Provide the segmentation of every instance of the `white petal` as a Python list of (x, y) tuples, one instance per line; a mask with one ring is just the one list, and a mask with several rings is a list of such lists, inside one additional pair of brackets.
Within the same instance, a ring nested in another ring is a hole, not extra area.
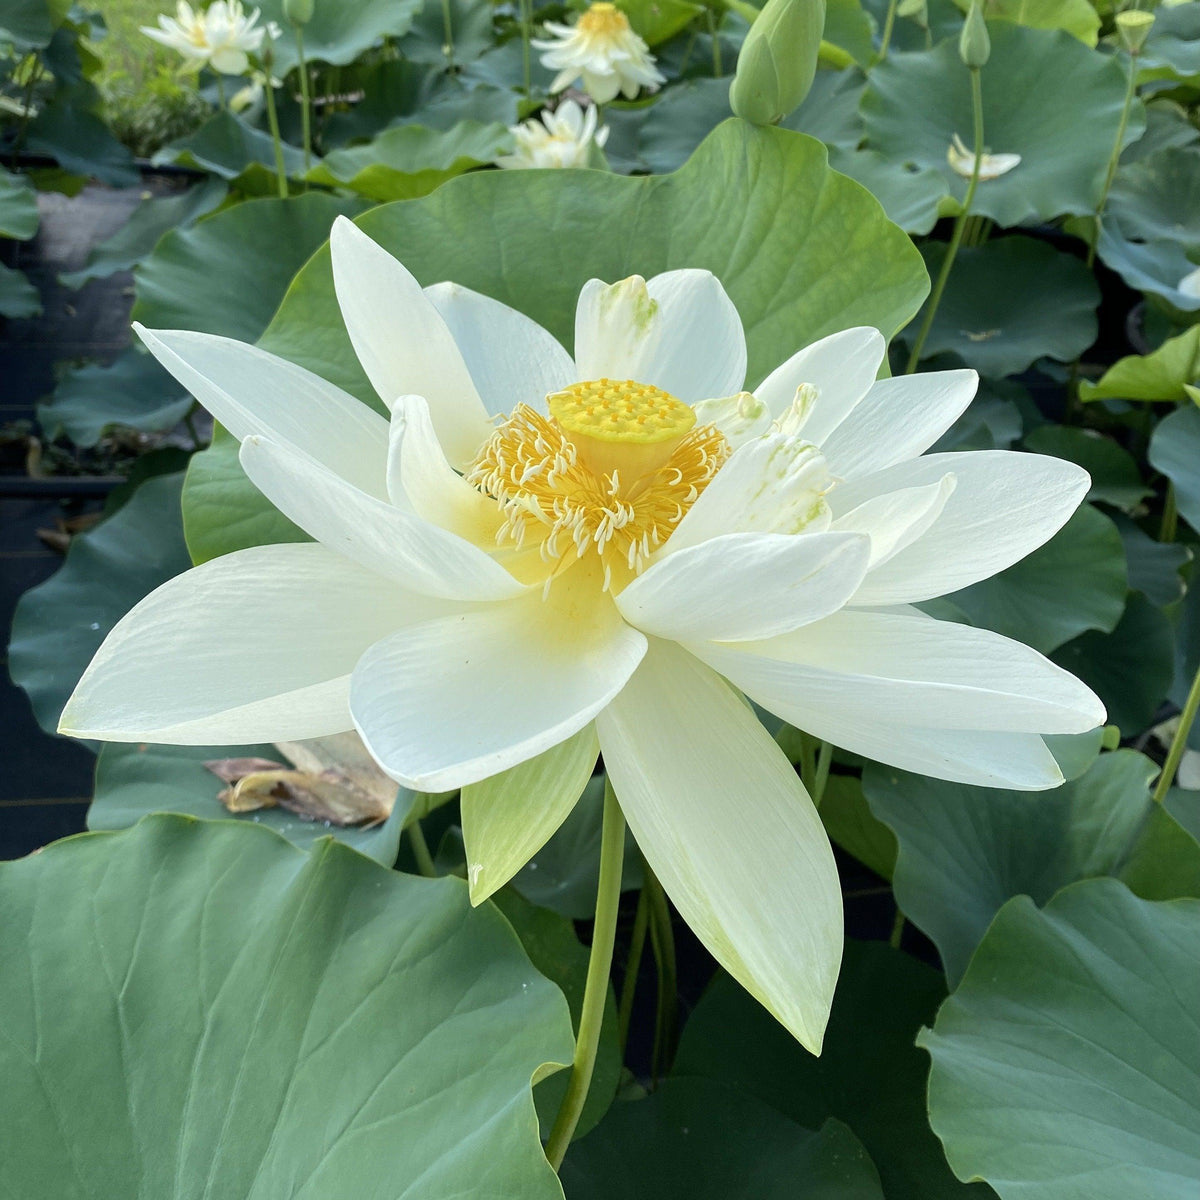
[(870, 327), (855, 327), (823, 338), (798, 352), (771, 373), (755, 390), (755, 394), (766, 403), (775, 417), (781, 417), (792, 403), (800, 384), (807, 383), (817, 388), (818, 397), (803, 427), (804, 439), (819, 445), (862, 399), (874, 383), (886, 349), (886, 343), (878, 330)]
[(1082, 501), (1090, 485), (1089, 474), (1077, 465), (1047, 456), (1005, 451), (979, 451), (928, 455), (838, 486), (828, 497), (836, 519), (866, 501), (887, 492), (935, 483), (951, 472), (957, 477), (954, 492), (927, 532), (868, 576), (852, 603), (878, 606), (916, 602), (953, 592), (1003, 570), (1041, 546), (1061, 528)]
[(833, 483), (821, 452), (797, 435), (774, 433), (750, 440), (738, 447), (680, 522), (661, 551), (666, 556), (720, 535), (741, 532), (816, 533), (828, 526), (830, 518), (822, 497)]
[(645, 283), (637, 276), (610, 286), (593, 279), (581, 290), (576, 316), (575, 357), (580, 379), (631, 379), (661, 388), (687, 403), (735, 394), (741, 389), (746, 369), (746, 345), (739, 315), (717, 278), (707, 271), (688, 269), (663, 273)]
[(501, 773), (461, 789), (461, 823), (468, 864), (468, 880), (472, 904), (479, 904), (510, 880), (547, 842), (574, 808), (593, 773), (599, 750), (593, 724), (540, 754)]
[(208, 334), (173, 330), (149, 330), (136, 323), (133, 328), (157, 360), (238, 440), (256, 433), (305, 453), (367, 493), (381, 497), (386, 496), (387, 422), (383, 417), (352, 396), (305, 369), (251, 345)]
[(1083, 733), (1103, 723), (1106, 711), (1095, 695), (1076, 678), (1025, 645), (992, 632), (917, 615), (845, 611), (785, 635), (754, 643), (696, 648), (699, 654), (766, 708), (806, 730), (815, 712), (847, 729), (829, 739), (853, 750), (857, 729), (879, 722), (956, 730), (1049, 734)]
[(419, 394), (428, 400), (436, 431), (449, 459), (458, 467), (469, 463), (491, 431), (487, 414), (465, 362), (445, 321), (407, 268), (344, 217), (336, 219), (330, 238), (336, 294), (349, 337), (366, 375), (389, 410), (401, 395)]
[(869, 569), (876, 569), (927, 531), (943, 510), (956, 484), (955, 475), (948, 474), (936, 483), (885, 493), (867, 500), (832, 523), (833, 531), (858, 532), (869, 536), (871, 544)]
[(934, 373), (907, 375), (878, 381), (847, 417), (823, 439), (821, 446), (835, 476), (851, 480), (922, 455), (968, 407), (978, 388), (978, 375), (972, 370), (955, 370)]
[(870, 538), (855, 534), (818, 533), (809, 535), (738, 533), (718, 537), (663, 558), (625, 588), (616, 600), (624, 619), (649, 634), (678, 641), (762, 639), (771, 637), (824, 617), (838, 610), (862, 582), (871, 548)]
[(440, 283), (425, 289), (425, 293), (443, 318), (462, 355), (486, 411), (492, 415), (509, 413), (519, 402), (546, 413), (546, 397), (576, 381), (573, 359), (551, 334), (533, 320), (501, 302), (453, 283)]
[(391, 443), (387, 474), (388, 493), (393, 505), (413, 512), (426, 521), (458, 535), (482, 548), (494, 548), (498, 531), (504, 518), (498, 505), (469, 484), (448, 463), (434, 430), (428, 406), (423, 397), (407, 396), (399, 399), (393, 412), (390, 431)]
[(426, 623), (384, 640), (366, 653), (353, 674), (350, 704), (355, 724), (373, 755), (391, 778), (420, 791), (442, 791), (477, 782), (539, 754), (581, 730), (620, 690), (645, 653), (645, 637), (623, 623), (599, 590), (599, 580), (578, 568), (555, 582), (545, 602), (540, 588), (521, 599)]
[(349, 677), (360, 656), (371, 644), (413, 620), (425, 620), (449, 606), (419, 597), (313, 543), (253, 547), (205, 563), (167, 582), (140, 602), (110, 633), (80, 681), (63, 714), (61, 729), (77, 737), (182, 744), (238, 744), (308, 739), (350, 730)]
[(364, 494), (309, 459), (264, 439), (247, 438), (243, 443), (239, 459), (250, 480), (280, 510), (316, 540), (370, 570), (397, 580), (402, 585), (427, 595), (467, 601), (501, 600), (520, 594), (522, 587), (506, 570), (473, 544), (412, 514)]
[(715, 958), (812, 1052), (819, 1054), (843, 947), (841, 893), (837, 871), (823, 827), (795, 772), (743, 700), (719, 678), (679, 647), (657, 641), (628, 685), (596, 721), (608, 773), (638, 844), (678, 910)]

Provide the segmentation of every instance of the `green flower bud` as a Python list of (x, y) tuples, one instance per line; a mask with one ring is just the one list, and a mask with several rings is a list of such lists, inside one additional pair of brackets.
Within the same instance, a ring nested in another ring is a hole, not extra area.
[(283, 0), (283, 11), (287, 20), (294, 25), (303, 26), (311, 21), (314, 11), (314, 0)]
[(960, 57), (966, 66), (973, 69), (983, 68), (990, 56), (990, 39), (979, 0), (973, 0), (961, 32), (959, 46)]
[(1115, 21), (1122, 44), (1131, 55), (1137, 55), (1141, 50), (1154, 23), (1154, 15), (1150, 12), (1135, 10), (1129, 10), (1117, 14)]
[(776, 123), (793, 111), (805, 99), (814, 78), (825, 18), (825, 0), (768, 0), (746, 37), (739, 55), (735, 76), (730, 87), (730, 105), (735, 114), (756, 124), (765, 125)]

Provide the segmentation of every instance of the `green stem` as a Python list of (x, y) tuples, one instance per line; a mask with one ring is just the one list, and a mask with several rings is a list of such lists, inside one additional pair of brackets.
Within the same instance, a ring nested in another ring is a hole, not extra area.
[(898, 4), (898, 0), (890, 0), (885, 19), (885, 23), (876, 62), (886, 60), (894, 27)]
[(531, 50), (530, 46), (532, 18), (531, 7), (531, 0), (520, 0), (523, 77), (523, 88), (526, 98), (530, 98), (531, 90)]
[(423, 877), (432, 878), (437, 874), (435, 865), (422, 829), (418, 819), (413, 819), (407, 828), (410, 846), (419, 872)]
[(1153, 793), (1153, 800), (1158, 803), (1162, 803), (1174, 781), (1179, 764), (1187, 745), (1189, 735), (1200, 705), (1200, 666), (1198, 666), (1187, 697), (1161, 773)]
[(441, 4), (443, 21), (444, 37), (443, 52), (447, 61), (447, 69), (451, 70), (454, 66), (454, 52), (453, 31), (451, 7), (451, 0), (442, 0)]
[(718, 25), (712, 9), (706, 9), (707, 22), (712, 45), (713, 77), (720, 77), (723, 73), (721, 52), (718, 34)]
[(311, 167), (311, 104), (309, 74), (305, 57), (302, 28), (296, 25), (295, 29), (301, 97), (302, 140), (306, 174)]
[(599, 879), (592, 942), (572, 1069), (566, 1092), (546, 1146), (546, 1156), (556, 1171), (560, 1168), (583, 1109), (593, 1073), (608, 990), (621, 888), (625, 821), (611, 783), (606, 780), (601, 841)]
[(1127, 58), (1127, 80), (1122, 111), (1115, 140), (1110, 154), (1104, 183), (1095, 214), (1091, 235), (1089, 240), (1086, 264), (1089, 269), (1093, 267), (1096, 256), (1102, 216), (1106, 206), (1107, 200), (1118, 166), (1133, 99), (1136, 92), (1136, 59), (1132, 55)]
[(903, 913), (897, 906), (897, 910), (892, 930), (889, 939), (889, 945), (894, 949), (898, 950), (901, 948), (902, 938), (905, 922), (905, 918)]
[(810, 793), (814, 806), (819, 808), (827, 785), (832, 759), (833, 748), (832, 743), (822, 741), (820, 745), (816, 766), (814, 785)]
[(219, 102), (219, 106), (222, 111), (228, 111), (228, 106), (224, 78), (220, 73), (216, 73), (216, 78)]
[(689, 39), (685, 46), (683, 55), (681, 57), (678, 69), (679, 76), (682, 76), (684, 70), (692, 54), (698, 34), (698, 26), (697, 22), (693, 22), (690, 32)]
[(672, 1058), (677, 1004), (677, 971), (674, 938), (669, 905), (660, 883), (651, 868), (646, 863), (644, 888), (647, 892), (651, 909), (650, 935), (658, 972), (658, 985), (655, 1034), (652, 1061), (652, 1078), (655, 1083), (666, 1071)]
[(800, 731), (800, 767), (801, 781), (806, 789), (811, 793), (815, 786), (816, 766), (816, 758), (813, 738), (804, 731)]
[(970, 68), (974, 133), (974, 159), (972, 172), (961, 210), (955, 221), (950, 242), (934, 285), (924, 319), (912, 348), (905, 373), (915, 372), (924, 345), (929, 333), (961, 242), (965, 226), (978, 184), (984, 147), (981, 77), (979, 68)]
[(626, 1047), (633, 1003), (646, 939), (649, 917), (649, 903), (644, 887), (640, 892), (622, 986), (618, 1012), (619, 1047), (623, 1058)]
[(288, 184), (278, 120), (270, 71), (268, 67), (265, 88), (265, 102), (269, 128), (273, 141), (277, 180), (277, 191), (280, 199), (286, 199), (288, 195)]
[(1158, 539), (1161, 542), (1174, 542), (1177, 537), (1178, 514), (1176, 494), (1174, 484), (1169, 481), (1165, 498)]

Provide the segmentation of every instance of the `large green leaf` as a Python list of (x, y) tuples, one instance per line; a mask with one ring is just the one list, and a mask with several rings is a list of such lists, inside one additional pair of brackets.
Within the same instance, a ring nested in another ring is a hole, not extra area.
[[(1126, 83), (1121, 62), (1098, 54), (1066, 32), (1025, 28), (1002, 20), (989, 22), (992, 54), (982, 72), (985, 144), (990, 153), (1019, 153), (1022, 162), (1007, 174), (979, 183), (972, 210), (1007, 226), (1095, 211), (1121, 118)], [(961, 201), (969, 181), (950, 169), (946, 156), (954, 134), (970, 143), (973, 129), (969, 74), (959, 57), (957, 39), (948, 39), (930, 51), (891, 56), (871, 71), (862, 106), (869, 145), (895, 161), (940, 170), (954, 196)], [(1130, 142), (1140, 134), (1144, 118), (1138, 101), (1125, 134)]]
[[(423, 284), (449, 279), (488, 294), (529, 314), (569, 346), (578, 291), (590, 276), (611, 280), (687, 266), (709, 268), (723, 281), (743, 318), (748, 342), (750, 380), (756, 382), (797, 348), (825, 334), (856, 324), (876, 324), (888, 337), (912, 316), (927, 288), (927, 278), (913, 245), (860, 185), (828, 169), (823, 145), (801, 134), (729, 120), (714, 131), (684, 168), (672, 176), (631, 178), (590, 171), (479, 172), (452, 180), (427, 197), (378, 207), (359, 219), (362, 229), (402, 259)], [(368, 400), (373, 394), (354, 356), (334, 295), (328, 250), (324, 249), (301, 271), (261, 344)], [(221, 502), (248, 513), (269, 507), (247, 482), (236, 499), (225, 489)], [(207, 538), (188, 489), (188, 541)], [(784, 220), (774, 197), (789, 195), (789, 213)], [(217, 534), (226, 551), (248, 543)], [(226, 449), (230, 473), (238, 468)]]
[(270, 198), (250, 200), (216, 213), (191, 226), (168, 233), (135, 271), (137, 297), (131, 318), (153, 328), (183, 328), (254, 341), (266, 327), (294, 275), (326, 238), (337, 215), (352, 215), (363, 210), (362, 201), (315, 193), (284, 199)]
[(340, 827), (303, 819), (277, 806), (235, 816), (227, 812), (217, 795), (225, 785), (203, 765), (206, 761), (242, 757), (257, 757), (279, 762), (285, 758), (275, 746), (168, 746), (110, 742), (102, 747), (97, 761), (94, 799), (86, 815), (89, 830), (116, 830), (130, 827), (152, 812), (171, 812), (208, 820), (226, 819), (268, 827), (305, 851), (320, 838), (331, 836), (388, 867), (395, 865), (402, 829), (413, 806), (414, 794), (401, 788), (390, 818), (379, 827)]
[(877, 1174), (863, 1147), (843, 1123), (828, 1120), (818, 1132), (804, 1128), (761, 1101), (725, 1083), (703, 1078), (669, 1078), (648, 1098), (616, 1104), (600, 1127), (571, 1150), (562, 1170), (568, 1200), (758, 1200), (884, 1200)]
[(1088, 629), (1113, 630), (1124, 612), (1127, 587), (1127, 573), (1120, 535), (1111, 520), (1092, 507), (1084, 504), (1051, 540), (1021, 561), (997, 575), (953, 594), (949, 599), (968, 616), (971, 622), (1022, 641), (1047, 654)]
[(927, 234), (932, 230), (949, 199), (945, 182), (940, 172), (929, 169), (910, 169), (903, 164), (892, 162), (876, 151), (835, 146), (830, 149), (830, 162), (834, 168), (862, 183), (882, 204), (889, 218), (910, 234)]
[(721, 974), (712, 984), (686, 1024), (675, 1065), (676, 1076), (700, 1076), (734, 1084), (805, 1127), (816, 1128), (832, 1117), (845, 1122), (862, 1141), (877, 1168), (888, 1200), (984, 1200), (993, 1194), (987, 1187), (962, 1185), (955, 1180), (927, 1123), (925, 1103), (927, 1064), (912, 1042), (918, 1030), (931, 1020), (946, 991), (939, 973), (884, 943), (848, 942), (821, 1057), (815, 1058), (729, 977)]
[(182, 537), (180, 506), (181, 475), (158, 476), (145, 482), (118, 512), (94, 529), (73, 538), (64, 564), (50, 579), (25, 593), (17, 604), (9, 650), (9, 665), (13, 680), (27, 692), (40, 726), (54, 733), (63, 705), (110, 629), (134, 604), (163, 582), (191, 566)]
[(1145, 356), (1133, 355), (1120, 359), (1094, 384), (1083, 381), (1080, 386), (1080, 400), (1088, 401), (1112, 398), (1151, 401), (1185, 401), (1189, 399), (1185, 387), (1200, 379), (1200, 326), (1194, 326), (1178, 336), (1167, 340), (1155, 350)]
[(192, 397), (148, 354), (129, 346), (107, 367), (92, 363), (69, 370), (60, 378), (50, 402), (37, 406), (38, 421), (50, 439), (64, 434), (79, 447), (94, 447), (105, 434), (118, 427), (147, 432), (170, 430), (179, 422), (192, 406)]
[(617, 5), (628, 17), (632, 28), (650, 46), (655, 46), (678, 33), (705, 11), (704, 7), (689, 0), (618, 0)]
[[(1088, 46), (1096, 46), (1101, 20), (1089, 0), (996, 0), (986, 8), (989, 16), (1006, 19), (1031, 28), (1046, 29), (1060, 29), (1071, 34)], [(970, 6), (963, 0), (955, 0), (964, 11)]]
[(1171, 788), (1161, 804), (1153, 805), (1118, 874), (1131, 890), (1144, 899), (1163, 900), (1185, 897), (1200, 898), (1200, 793)]
[(1195, 530), (1200, 531), (1200, 408), (1190, 402), (1165, 418), (1158, 424), (1151, 439), (1148, 455), (1151, 465), (1166, 475), (1173, 485), (1179, 513)]
[(115, 187), (130, 187), (139, 183), (140, 175), (130, 151), (113, 136), (101, 118), (87, 108), (82, 97), (72, 89), (62, 89), (49, 104), (42, 108), (28, 126), (25, 148), (33, 153), (50, 155), (66, 172), (96, 179)]
[[(1080, 260), (1040, 240), (1013, 235), (959, 250), (924, 347), (925, 357), (951, 351), (985, 376), (1000, 377), (1019, 373), (1043, 357), (1072, 362), (1096, 339), (1100, 292), (1092, 275)], [(939, 270), (947, 248), (943, 242), (929, 242), (923, 250), (931, 277)]]
[(1166, 148), (1151, 156), (1121, 166), (1116, 174), (1106, 206), (1105, 217), (1122, 229), (1127, 237), (1148, 241), (1171, 240), (1200, 248), (1200, 156), (1192, 149)]
[[(305, 58), (342, 66), (351, 63), (365, 51), (387, 39), (398, 38), (409, 31), (422, 0), (319, 0), (314, 6), (312, 20), (303, 28)], [(261, 0), (262, 22), (276, 21), (283, 32), (274, 47), (276, 73), (288, 71), (298, 61), (294, 30), (285, 14), (284, 0)]]
[(1171, 686), (1174, 675), (1172, 625), (1166, 615), (1141, 594), (1131, 593), (1121, 619), (1110, 632), (1088, 631), (1054, 651), (1054, 660), (1088, 684), (1106, 704), (1109, 722), (1118, 726), (1124, 737), (1134, 737), (1151, 725)]
[(1160, 5), (1155, 8), (1155, 23), (1139, 57), (1139, 80), (1165, 79), (1194, 84), (1200, 79), (1200, 4), (1184, 3), (1176, 6)]
[(893, 831), (900, 846), (892, 882), (900, 909), (936, 944), (951, 985), (957, 983), (997, 911), (1014, 895), (1028, 895), (1042, 904), (1063, 886), (1082, 878), (1113, 873), (1149, 813), (1149, 786), (1158, 772), (1155, 763), (1130, 749), (1100, 756), (1084, 775), (1048, 793), (1034, 793), (977, 787), (931, 779), (872, 764), (864, 772), (864, 789), (873, 814)]
[[(223, 110), (215, 114), (195, 132), (169, 144), (155, 154), (153, 161), (157, 164), (168, 163), (214, 174), (226, 180), (235, 180), (254, 165), (270, 170), (274, 179), (276, 164), (273, 139), (269, 135), (243, 121), (230, 112)], [(304, 168), (303, 151), (285, 143), (282, 148), (285, 172), (290, 176), (300, 175)]]
[(858, 775), (838, 775), (829, 776), (819, 809), (822, 822), (830, 839), (884, 879), (890, 880), (894, 870), (897, 852), (896, 840), (890, 829), (875, 818), (869, 808)]
[(919, 1043), (931, 1053), (930, 1116), (959, 1178), (987, 1178), (1005, 1200), (1129, 1200), (1132, 1196), (1169, 1200), (1193, 1200), (1200, 1175), (1200, 1041), (1196, 1028), (1195, 996), (1200, 995), (1200, 901), (1154, 903), (1138, 899), (1116, 880), (1089, 880), (1066, 889), (1040, 911), (1028, 898), (1015, 898), (998, 914), (957, 991), (942, 1008), (933, 1030), (922, 1033)]
[(16, 174), (0, 168), (0, 237), (26, 240), (33, 237), (37, 230), (39, 223), (36, 191), (27, 175)]
[(426, 195), (447, 180), (468, 170), (493, 162), (497, 156), (511, 148), (512, 136), (503, 124), (463, 121), (447, 130), (435, 130), (412, 124), (397, 126), (383, 132), (368, 144), (332, 152), (307, 175), (310, 181), (332, 187), (344, 187), (377, 202), (412, 198)]
[(92, 248), (83, 268), (59, 276), (60, 282), (71, 288), (80, 288), (91, 279), (104, 277), (133, 267), (151, 253), (160, 238), (170, 230), (187, 227), (217, 207), (225, 198), (227, 191), (225, 183), (219, 178), (208, 178), (179, 194), (146, 199), (114, 234)]
[(44, 0), (0, 0), (0, 40), (13, 42), (19, 48), (24, 50), (43, 47), (49, 43), (57, 26), (64, 17), (66, 6), (59, 0), (54, 5)]
[(506, 922), (491, 908), (472, 909), (461, 881), (420, 879), (391, 872), (335, 842), (321, 842), (307, 855), (266, 829), (158, 815), (125, 832), (74, 837), (0, 869), (3, 1040), (0, 1133), (8, 1194), (76, 1200), (99, 1196), (389, 1199), (406, 1190), (434, 1200), (471, 1194), (551, 1199), (562, 1194), (542, 1151), (529, 1085), (544, 1063), (569, 1059), (572, 1040), (563, 996), (533, 969)]

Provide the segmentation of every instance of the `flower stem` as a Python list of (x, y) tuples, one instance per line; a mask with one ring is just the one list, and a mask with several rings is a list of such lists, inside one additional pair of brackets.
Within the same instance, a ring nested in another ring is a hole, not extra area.
[(419, 820), (414, 819), (407, 828), (410, 845), (419, 873), (424, 877), (433, 878), (437, 874), (435, 865), (422, 829)]
[(216, 73), (216, 78), (220, 110), (227, 112), (228, 108), (224, 78), (220, 73)]
[(273, 141), (277, 180), (277, 191), (280, 199), (286, 199), (288, 195), (288, 186), (281, 139), (272, 83), (269, 68), (265, 88), (265, 102), (269, 128)]
[(1200, 665), (1198, 665), (1162, 770), (1153, 793), (1153, 800), (1158, 803), (1162, 803), (1174, 781), (1177, 770), (1187, 745), (1190, 732), (1200, 706)]
[(1136, 60), (1134, 56), (1129, 56), (1126, 61), (1127, 67), (1127, 80), (1123, 106), (1117, 132), (1108, 162), (1105, 180), (1096, 210), (1089, 242), (1086, 263), (1089, 270), (1093, 267), (1096, 257), (1102, 217), (1119, 162), (1133, 99), (1136, 93), (1136, 79), (1137, 75)]
[(447, 69), (452, 70), (454, 66), (454, 50), (451, 0), (442, 0), (441, 6), (442, 11), (444, 35), (443, 52), (447, 61)]
[(621, 889), (625, 821), (611, 783), (606, 778), (600, 856), (600, 868), (592, 943), (572, 1070), (566, 1093), (547, 1142), (546, 1156), (556, 1171), (560, 1168), (583, 1109), (594, 1069), (609, 983)]
[(887, 57), (894, 26), (898, 4), (898, 0), (890, 0), (885, 18), (885, 22), (877, 57), (876, 62), (884, 61)]
[(912, 348), (905, 371), (908, 375), (916, 370), (924, 344), (929, 333), (961, 242), (979, 180), (984, 146), (981, 73), (979, 68), (970, 68), (974, 134), (974, 159), (972, 171), (961, 210), (955, 221), (950, 241), (930, 297), (924, 320)]
[(649, 916), (649, 903), (645, 887), (640, 892), (622, 986), (618, 1012), (619, 1047), (623, 1058), (627, 1042), (633, 1004), (647, 932)]
[(889, 945), (894, 949), (900, 950), (902, 943), (902, 938), (906, 920), (902, 911), (897, 907), (896, 913), (891, 933), (889, 939)]
[(295, 30), (301, 98), (302, 141), (306, 174), (311, 167), (312, 144), (311, 133), (311, 104), (309, 74), (305, 56), (302, 28), (297, 24)]
[(819, 808), (827, 785), (831, 765), (833, 748), (832, 743), (821, 741), (817, 758), (814, 783), (810, 793), (814, 806)]
[(523, 87), (524, 95), (528, 99), (531, 93), (531, 53), (530, 46), (532, 17), (531, 10), (531, 0), (520, 0), (523, 77)]
[(652, 1058), (652, 1079), (655, 1083), (668, 1069), (673, 1053), (674, 1030), (676, 1025), (677, 983), (677, 971), (673, 929), (671, 924), (670, 909), (660, 883), (647, 863), (645, 869), (645, 885), (651, 909), (650, 935), (657, 966), (658, 980), (655, 1034)]
[(723, 73), (722, 58), (718, 34), (718, 26), (712, 9), (708, 8), (706, 12), (708, 25), (712, 46), (713, 74), (715, 78), (720, 77)]
[(1160, 525), (1158, 540), (1162, 542), (1174, 542), (1177, 536), (1178, 514), (1176, 494), (1174, 484), (1169, 481), (1166, 493)]

